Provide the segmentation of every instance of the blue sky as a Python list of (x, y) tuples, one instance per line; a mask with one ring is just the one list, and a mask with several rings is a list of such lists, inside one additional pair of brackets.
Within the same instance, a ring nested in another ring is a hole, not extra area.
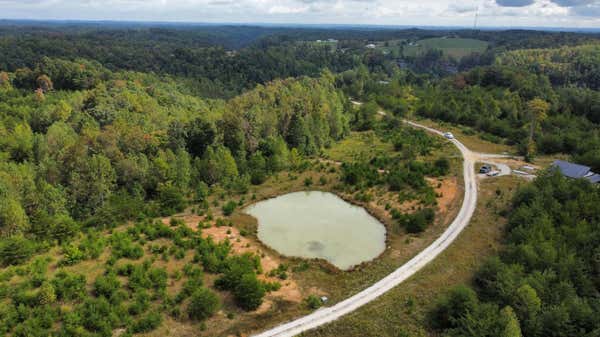
[(0, 0), (0, 18), (13, 19), (125, 20), (160, 21), (256, 23), (357, 24), (448, 26), (473, 26), (476, 7), (479, 11), (479, 26), (494, 26), (600, 28), (600, 0), (423, 0), (419, 1), (391, 0)]

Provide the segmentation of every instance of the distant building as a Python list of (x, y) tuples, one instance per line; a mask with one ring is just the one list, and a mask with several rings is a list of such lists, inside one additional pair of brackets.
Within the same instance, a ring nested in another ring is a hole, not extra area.
[(572, 163), (560, 160), (553, 161), (552, 167), (559, 170), (563, 176), (570, 178), (577, 179), (586, 179), (593, 183), (600, 183), (600, 174), (591, 171), (591, 168), (587, 166)]
[(331, 38), (330, 37), (327, 41), (331, 43), (337, 43), (338, 41), (338, 40)]
[(365, 47), (369, 49), (375, 49), (376, 47), (376, 45), (374, 44), (367, 44)]

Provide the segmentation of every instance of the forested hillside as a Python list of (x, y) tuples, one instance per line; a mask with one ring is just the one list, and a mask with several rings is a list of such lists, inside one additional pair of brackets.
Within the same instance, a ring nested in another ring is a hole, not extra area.
[[(152, 75), (110, 72), (100, 65), (83, 61), (76, 63), (45, 58), (33, 72), (1, 73), (0, 108), (3, 112), (0, 122), (0, 151), (3, 156), (1, 227), (5, 235), (36, 233), (40, 240), (67, 237), (75, 231), (78, 223), (111, 223), (124, 220), (138, 211), (146, 211), (152, 214), (169, 213), (168, 209), (180, 210), (185, 204), (186, 198), (204, 184), (218, 183), (243, 189), (252, 176), (280, 170), (288, 165), (290, 149), (296, 149), (296, 156), (316, 153), (322, 147), (343, 136), (348, 131), (348, 119), (345, 115), (344, 104), (345, 98), (334, 89), (331, 74), (314, 79), (283, 80), (258, 88), (228, 102), (204, 100), (180, 93), (175, 82)], [(253, 162), (265, 160), (273, 164), (267, 167), (253, 167)], [(124, 204), (136, 208), (123, 212)], [(17, 262), (6, 260), (5, 264)]]
[(600, 190), (588, 182), (568, 180), (557, 173), (551, 172), (539, 178), (532, 184), (522, 188), (515, 195), (507, 230), (505, 247), (499, 257), (492, 258), (476, 274), (474, 288), (458, 287), (439, 303), (432, 315), (432, 324), (449, 336), (595, 336), (599, 330), (600, 303), (598, 297), (600, 286), (600, 267), (598, 260), (600, 253), (600, 214), (595, 206), (600, 202)]
[(570, 85), (590, 88), (596, 90), (600, 89), (600, 45), (594, 44), (574, 47), (564, 47), (553, 49), (537, 49), (517, 50), (501, 54), (496, 61), (499, 64), (513, 68), (522, 69), (533, 73), (547, 75), (553, 85)]
[[(169, 75), (185, 79), (193, 93), (205, 97), (230, 98), (259, 84), (264, 84), (275, 79), (302, 76), (317, 76), (325, 68), (335, 73), (351, 69), (363, 64), (373, 71), (390, 71), (400, 60), (391, 53), (387, 54), (379, 50), (364, 49), (366, 44), (375, 41), (400, 40), (403, 45), (423, 39), (456, 36), (487, 41), (491, 45), (486, 52), (470, 54), (460, 60), (437, 53), (435, 48), (422, 55), (403, 59), (413, 71), (438, 76), (449, 74), (447, 65), (468, 69), (478, 65), (488, 65), (494, 61), (494, 56), (503, 51), (531, 47), (545, 48), (561, 45), (576, 45), (597, 40), (598, 34), (562, 33), (527, 31), (499, 31), (392, 29), (379, 28), (375, 29), (307, 27), (301, 28), (285, 27), (229, 26), (211, 25), (207, 26), (156, 24), (90, 24), (16, 23), (7, 22), (0, 25), (0, 69), (13, 72), (21, 68), (34, 68), (42, 56), (73, 61), (82, 58), (96, 61), (112, 71), (129, 70)], [(339, 40), (333, 49), (328, 45), (307, 43), (331, 38)]]

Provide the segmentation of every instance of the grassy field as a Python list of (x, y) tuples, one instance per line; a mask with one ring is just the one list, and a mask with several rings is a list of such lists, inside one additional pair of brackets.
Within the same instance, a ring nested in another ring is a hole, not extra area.
[(515, 177), (506, 176), (495, 179), (488, 179), (481, 182), (478, 205), (471, 223), (451, 246), (430, 264), (412, 278), (375, 301), (333, 323), (306, 333), (305, 336), (318, 337), (355, 336), (365, 337), (434, 336), (435, 332), (429, 329), (427, 323), (427, 313), (435, 304), (441, 295), (454, 286), (471, 282), (474, 273), (486, 258), (495, 254), (501, 246), (501, 238), (506, 219), (499, 215), (503, 209), (507, 208), (513, 193), (517, 187), (525, 182)]
[(353, 132), (343, 140), (335, 144), (331, 148), (324, 150), (324, 158), (336, 161), (349, 161), (369, 159), (379, 155), (393, 153), (393, 145), (390, 143), (382, 142), (380, 138), (372, 131), (368, 131), (366, 132)]
[(407, 44), (404, 49), (404, 55), (414, 57), (422, 54), (431, 49), (441, 49), (445, 55), (457, 58), (461, 58), (472, 53), (478, 52), (480, 53), (485, 51), (488, 45), (488, 43), (484, 41), (474, 39), (454, 38), (431, 38), (429, 39), (419, 40), (412, 46)]

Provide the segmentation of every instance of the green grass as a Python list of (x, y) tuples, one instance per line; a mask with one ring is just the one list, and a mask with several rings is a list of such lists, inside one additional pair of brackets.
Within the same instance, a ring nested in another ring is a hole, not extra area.
[(474, 39), (454, 38), (431, 38), (417, 41), (415, 46), (406, 45), (404, 49), (404, 55), (414, 57), (422, 54), (431, 49), (440, 49), (445, 55), (457, 58), (461, 58), (475, 52), (484, 52), (488, 46), (488, 42)]
[(392, 144), (384, 142), (372, 131), (367, 131), (365, 132), (352, 132), (348, 137), (341, 141), (336, 143), (329, 149), (325, 150), (324, 157), (331, 160), (338, 161), (368, 160), (378, 155), (389, 154), (394, 151)]

